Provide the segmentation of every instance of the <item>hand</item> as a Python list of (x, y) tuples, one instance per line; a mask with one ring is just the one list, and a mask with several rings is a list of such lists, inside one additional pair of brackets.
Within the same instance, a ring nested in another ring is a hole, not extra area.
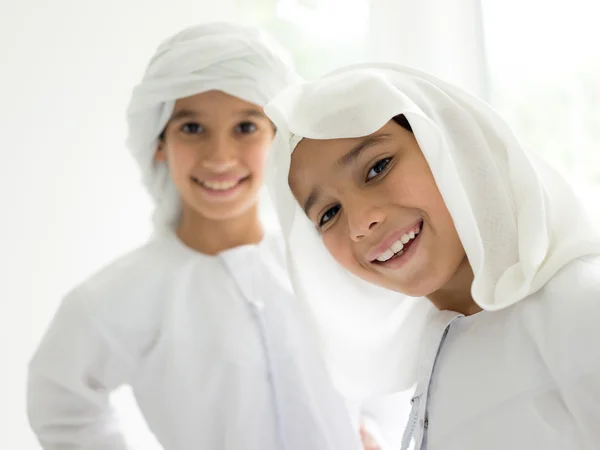
[(363, 424), (361, 424), (360, 429), (360, 435), (364, 450), (380, 450), (379, 446), (372, 436), (366, 431)]

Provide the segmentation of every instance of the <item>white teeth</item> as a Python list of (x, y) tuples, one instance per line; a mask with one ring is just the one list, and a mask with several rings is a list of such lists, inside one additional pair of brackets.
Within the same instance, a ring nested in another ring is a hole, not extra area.
[(377, 258), (378, 261), (383, 262), (389, 260), (394, 254), (394, 252), (390, 249), (388, 249), (381, 255)]
[(212, 190), (227, 190), (232, 188), (238, 184), (238, 181), (226, 181), (222, 182), (214, 181), (202, 181), (201, 184), (205, 187)]
[(388, 260), (396, 254), (402, 254), (403, 252), (404, 245), (415, 238), (420, 232), (420, 228), (415, 229), (415, 230), (403, 235), (400, 239), (393, 243), (392, 246), (378, 257), (376, 259), (380, 262), (384, 262)]
[(399, 240), (393, 243), (391, 247), (378, 257), (377, 256), (377, 261), (384, 262), (388, 260), (393, 256), (398, 253), (402, 251), (404, 246), (402, 242)]
[(403, 249), (404, 246), (402, 242), (401, 241), (397, 241), (392, 245), (391, 250), (395, 253), (396, 253)]

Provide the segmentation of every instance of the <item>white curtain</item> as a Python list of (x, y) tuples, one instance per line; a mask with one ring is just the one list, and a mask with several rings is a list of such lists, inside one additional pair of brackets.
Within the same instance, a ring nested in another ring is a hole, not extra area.
[(488, 73), (484, 45), (481, 8), (480, 0), (372, 0), (370, 4), (370, 22), (367, 54), (370, 60), (401, 63), (421, 68), (456, 84), (482, 98), (489, 99)]

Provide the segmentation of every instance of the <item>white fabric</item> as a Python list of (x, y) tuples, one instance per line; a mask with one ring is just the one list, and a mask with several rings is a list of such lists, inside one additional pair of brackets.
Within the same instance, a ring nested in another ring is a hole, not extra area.
[[(301, 138), (325, 139), (360, 137), (375, 132), (396, 115), (404, 114), (410, 123), (452, 217), (475, 274), (472, 293), (475, 300), (484, 310), (495, 311), (508, 307), (536, 293), (562, 268), (579, 257), (600, 253), (599, 233), (570, 187), (556, 172), (522, 147), (504, 122), (484, 103), (455, 87), (418, 70), (396, 65), (361, 65), (344, 69), (319, 80), (286, 89), (264, 108), (279, 130), (277, 146), (272, 153), (270, 186), (289, 249), (290, 266), (298, 295), (309, 303), (323, 331), (326, 353), (339, 386), (347, 392), (366, 393), (381, 390), (395, 390), (409, 387), (416, 378), (416, 344), (422, 335), (429, 302), (387, 295), (358, 281), (339, 267), (327, 253), (316, 231), (293, 197), (287, 183), (291, 152)], [(364, 342), (363, 346), (347, 348), (346, 342)]]
[(600, 444), (600, 355), (595, 344), (600, 341), (600, 257), (578, 259), (569, 263), (546, 285), (524, 301), (495, 312), (486, 311), (467, 317), (446, 311), (432, 313), (422, 339), (423, 359), (415, 395), (419, 400), (415, 421), (415, 450), (528, 450), (533, 449), (556, 450), (596, 450)]
[(154, 162), (154, 156), (157, 146), (157, 140), (171, 115), (175, 100), (211, 90), (219, 90), (248, 102), (263, 106), (283, 88), (299, 80), (294, 70), (289, 54), (262, 30), (252, 27), (226, 23), (210, 23), (185, 29), (162, 43), (151, 60), (141, 82), (133, 91), (127, 113), (129, 131), (127, 145), (140, 167), (143, 182), (156, 204), (153, 220), (158, 228), (171, 227), (178, 221), (181, 207), (178, 194), (168, 175), (168, 170), (164, 162)]
[[(131, 385), (143, 416), (165, 450), (333, 450), (358, 448), (358, 433), (341, 398), (333, 389), (323, 363), (309, 340), (285, 270), (283, 244), (279, 238), (268, 236), (260, 244), (235, 248), (214, 256), (203, 255), (186, 248), (172, 233), (165, 233), (140, 249), (120, 259), (73, 291), (65, 300), (30, 365), (28, 398), (30, 423), (45, 450), (87, 449), (92, 450), (121, 450), (130, 448), (109, 405), (108, 395), (124, 383)], [(263, 340), (266, 336), (270, 356), (269, 364)]]
[(360, 419), (364, 428), (375, 440), (378, 444), (381, 450), (399, 450), (403, 431), (402, 425), (407, 422), (410, 402), (412, 395), (412, 391), (405, 391), (383, 396), (370, 398), (367, 402), (363, 402), (360, 408), (361, 415)]

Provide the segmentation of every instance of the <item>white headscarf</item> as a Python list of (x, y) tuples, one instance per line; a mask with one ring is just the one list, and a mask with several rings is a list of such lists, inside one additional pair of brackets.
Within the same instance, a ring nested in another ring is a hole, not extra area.
[(453, 219), (475, 275), (472, 287), (473, 299), (485, 310), (496, 310), (510, 306), (540, 289), (554, 274), (571, 261), (585, 255), (600, 253), (600, 237), (572, 188), (561, 176), (520, 144), (504, 121), (487, 105), (458, 88), (420, 71), (397, 65), (358, 65), (338, 71), (320, 80), (292, 87), (284, 91), (264, 108), (281, 134), (271, 154), (272, 168), (268, 186), (274, 199), (289, 250), (290, 268), (298, 295), (309, 304), (323, 333), (326, 354), (339, 386), (347, 392), (362, 394), (406, 388), (415, 381), (415, 353), (430, 302), (387, 293), (358, 280), (340, 267), (326, 251), (317, 232), (291, 194), (288, 183), (291, 152), (302, 138), (327, 139), (361, 137), (375, 132), (395, 116), (402, 114), (407, 118)]
[(141, 169), (143, 182), (156, 204), (153, 219), (156, 227), (172, 227), (179, 219), (181, 207), (179, 196), (169, 177), (166, 163), (154, 161), (158, 137), (165, 127), (172, 113), (174, 104), (177, 99), (212, 90), (219, 90), (262, 107), (281, 90), (299, 80), (288, 53), (264, 32), (257, 28), (227, 23), (211, 23), (188, 28), (165, 40), (158, 48), (151, 60), (140, 84), (134, 89), (127, 112), (129, 131), (127, 145)]

